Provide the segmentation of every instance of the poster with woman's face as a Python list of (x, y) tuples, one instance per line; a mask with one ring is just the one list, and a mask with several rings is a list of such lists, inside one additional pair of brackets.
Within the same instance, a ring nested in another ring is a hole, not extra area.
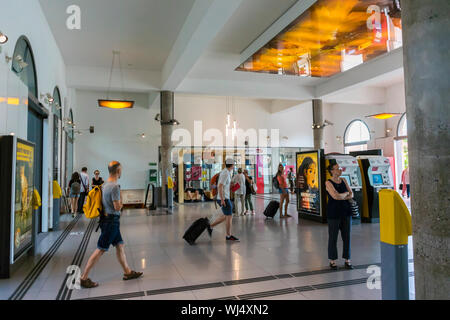
[(15, 193), (14, 226), (14, 255), (15, 257), (31, 244), (32, 240), (32, 213), (33, 215), (32, 201), (34, 186), (34, 147), (30, 145), (18, 141), (16, 151)]
[(298, 211), (302, 211), (302, 212), (316, 215), (320, 215), (320, 202), (319, 179), (320, 179), (319, 170), (318, 154), (316, 150), (313, 152), (297, 154), (296, 165), (297, 163), (297, 186), (299, 194), (298, 195)]

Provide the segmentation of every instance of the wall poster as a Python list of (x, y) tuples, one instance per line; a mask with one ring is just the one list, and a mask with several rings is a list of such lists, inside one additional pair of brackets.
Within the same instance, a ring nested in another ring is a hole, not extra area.
[(23, 252), (29, 248), (32, 244), (32, 213), (33, 215), (32, 201), (34, 186), (34, 145), (21, 140), (17, 139), (16, 149), (15, 178), (15, 199), (13, 224), (14, 236), (14, 260)]
[(297, 206), (298, 212), (302, 214), (302, 216), (314, 216), (323, 220), (322, 207), (322, 187), (323, 183), (322, 164), (323, 160), (321, 150), (316, 150), (314, 151), (301, 152), (296, 154), (296, 163), (297, 171), (296, 169), (297, 193)]

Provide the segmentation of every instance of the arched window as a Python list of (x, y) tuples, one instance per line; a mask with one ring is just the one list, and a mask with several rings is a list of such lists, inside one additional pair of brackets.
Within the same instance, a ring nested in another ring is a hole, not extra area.
[(36, 71), (33, 53), (30, 45), (28, 40), (25, 36), (21, 36), (18, 40), (15, 47), (13, 56), (12, 65), (12, 71), (16, 73), (22, 81), (28, 88), (30, 93), (32, 93), (38, 99), (38, 91), (37, 82)]
[(407, 124), (406, 111), (401, 117), (398, 124), (397, 132), (397, 136), (400, 137), (407, 137)]
[(62, 118), (62, 106), (60, 92), (58, 87), (54, 87), (53, 96), (54, 100), (52, 104), (53, 120), (53, 175), (53, 179), (58, 181), (59, 175), (59, 167), (60, 169), (59, 161), (60, 157), (59, 152), (59, 135), (60, 121)]
[(367, 150), (367, 143), (371, 138), (369, 129), (367, 125), (363, 121), (359, 120), (353, 120), (347, 127), (344, 134), (344, 150), (346, 154), (353, 151), (362, 151)]

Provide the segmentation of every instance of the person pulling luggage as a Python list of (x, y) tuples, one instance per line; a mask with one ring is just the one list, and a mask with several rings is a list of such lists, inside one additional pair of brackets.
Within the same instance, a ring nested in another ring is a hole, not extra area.
[(239, 239), (231, 234), (232, 218), (232, 213), (233, 205), (230, 199), (231, 171), (233, 173), (234, 165), (234, 159), (226, 159), (226, 168), (222, 170), (219, 176), (218, 183), (218, 187), (217, 202), (221, 208), (223, 215), (214, 221), (208, 228), (208, 232), (211, 237), (212, 233), (214, 227), (225, 221), (226, 223), (226, 241), (239, 242)]

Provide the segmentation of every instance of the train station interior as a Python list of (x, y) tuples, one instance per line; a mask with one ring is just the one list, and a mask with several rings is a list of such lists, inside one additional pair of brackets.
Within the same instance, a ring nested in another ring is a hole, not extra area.
[(448, 300), (450, 290), (449, 183), (450, 3), (446, 0), (127, 0), (0, 0), (0, 300)]

